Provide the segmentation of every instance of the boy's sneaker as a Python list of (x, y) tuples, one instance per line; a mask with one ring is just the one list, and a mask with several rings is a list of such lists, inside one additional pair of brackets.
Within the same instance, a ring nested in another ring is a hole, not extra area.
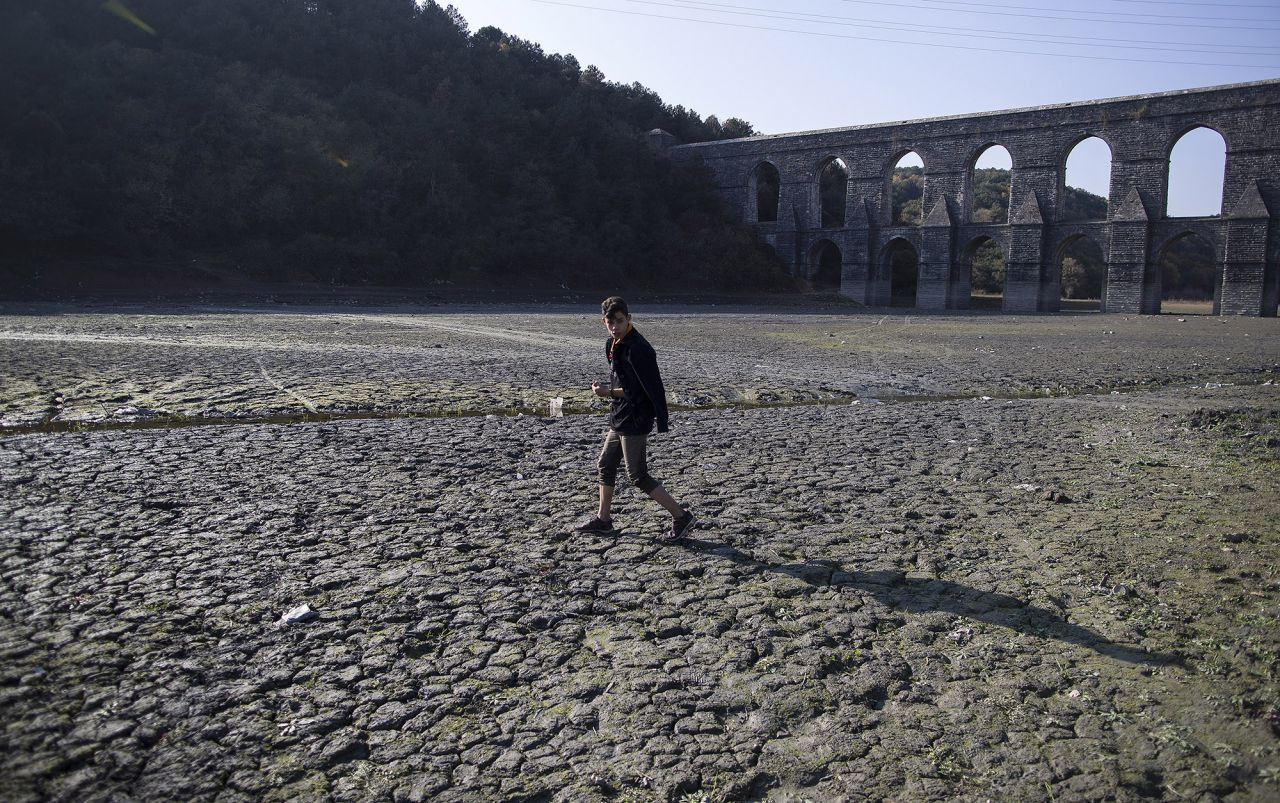
[(604, 533), (613, 532), (615, 528), (611, 520), (602, 519), (598, 517), (593, 517), (592, 519), (579, 525), (575, 528), (577, 532), (586, 533)]
[(691, 511), (686, 510), (680, 518), (673, 521), (671, 529), (668, 534), (665, 535), (663, 540), (667, 542), (673, 542), (681, 540), (692, 528), (695, 518)]

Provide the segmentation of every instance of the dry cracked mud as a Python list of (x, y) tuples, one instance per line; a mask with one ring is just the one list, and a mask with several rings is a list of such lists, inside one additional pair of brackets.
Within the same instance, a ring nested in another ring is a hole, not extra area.
[[(1280, 798), (1280, 406), (1275, 378), (1280, 336), (1275, 320), (1152, 317), (829, 314), (637, 308), (637, 324), (656, 345), (677, 411), (670, 434), (653, 437), (651, 470), (701, 517), (690, 540), (662, 546), (663, 513), (634, 489), (620, 488), (614, 535), (573, 534), (595, 503), (593, 467), (605, 420), (582, 387), (603, 372), (602, 341), (593, 309), (68, 310), (9, 306), (0, 320), (5, 435), (0, 436), (0, 711), (4, 711), (0, 796), (7, 800), (1139, 800), (1263, 800)], [(501, 415), (541, 408), (555, 394), (584, 416)], [(281, 626), (282, 614), (307, 603), (318, 617)], [(201, 420), (273, 415), (285, 420), (197, 425)], [(306, 421), (328, 411), (380, 417)]]

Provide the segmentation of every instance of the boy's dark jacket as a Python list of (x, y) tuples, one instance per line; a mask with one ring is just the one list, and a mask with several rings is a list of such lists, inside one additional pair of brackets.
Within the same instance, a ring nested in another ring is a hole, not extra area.
[(612, 338), (606, 339), (605, 352), (611, 366), (611, 388), (623, 388), (624, 396), (613, 400), (610, 419), (610, 428), (622, 434), (633, 435), (648, 434), (652, 429), (656, 418), (658, 432), (666, 432), (668, 428), (668, 414), (664, 388), (660, 375), (654, 349), (633, 326), (625, 337), (615, 345)]

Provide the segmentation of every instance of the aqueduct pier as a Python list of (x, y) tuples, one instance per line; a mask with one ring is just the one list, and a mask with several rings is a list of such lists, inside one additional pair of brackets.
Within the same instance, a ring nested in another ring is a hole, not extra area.
[[(723, 195), (795, 274), (812, 280), (820, 270), (820, 261), (838, 252), (839, 292), (868, 305), (888, 305), (891, 292), (890, 251), (910, 245), (917, 255), (916, 307), (928, 309), (967, 308), (970, 297), (969, 263), (976, 243), (995, 241), (1005, 255), (1003, 306), (1007, 312), (1058, 311), (1061, 255), (1073, 241), (1088, 237), (1099, 247), (1107, 266), (1101, 304), (1104, 312), (1159, 313), (1161, 298), (1159, 259), (1166, 246), (1193, 233), (1206, 240), (1216, 253), (1215, 314), (1275, 316), (1280, 290), (1280, 80), (1267, 81), (967, 115), (672, 146), (674, 160), (700, 160), (713, 170)], [(1170, 150), (1182, 135), (1201, 126), (1218, 132), (1227, 143), (1221, 214), (1193, 219), (1167, 216)], [(1067, 220), (1064, 180), (1066, 157), (1077, 144), (1090, 137), (1100, 137), (1111, 149), (1109, 205), (1103, 220)], [(1003, 146), (1012, 158), (1007, 222), (974, 222), (973, 166), (981, 153), (993, 145)], [(894, 223), (890, 179), (901, 157), (914, 151), (925, 163), (921, 225)], [(847, 173), (842, 219), (824, 221), (819, 177), (837, 159)], [(761, 193), (761, 175), (769, 175), (767, 192)]]

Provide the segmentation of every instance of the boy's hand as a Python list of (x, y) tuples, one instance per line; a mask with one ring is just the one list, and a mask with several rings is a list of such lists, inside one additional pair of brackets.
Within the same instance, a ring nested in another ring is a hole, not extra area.
[(611, 390), (607, 388), (601, 383), (597, 381), (592, 383), (592, 389), (595, 394), (596, 395), (603, 398), (607, 398), (611, 396)]

